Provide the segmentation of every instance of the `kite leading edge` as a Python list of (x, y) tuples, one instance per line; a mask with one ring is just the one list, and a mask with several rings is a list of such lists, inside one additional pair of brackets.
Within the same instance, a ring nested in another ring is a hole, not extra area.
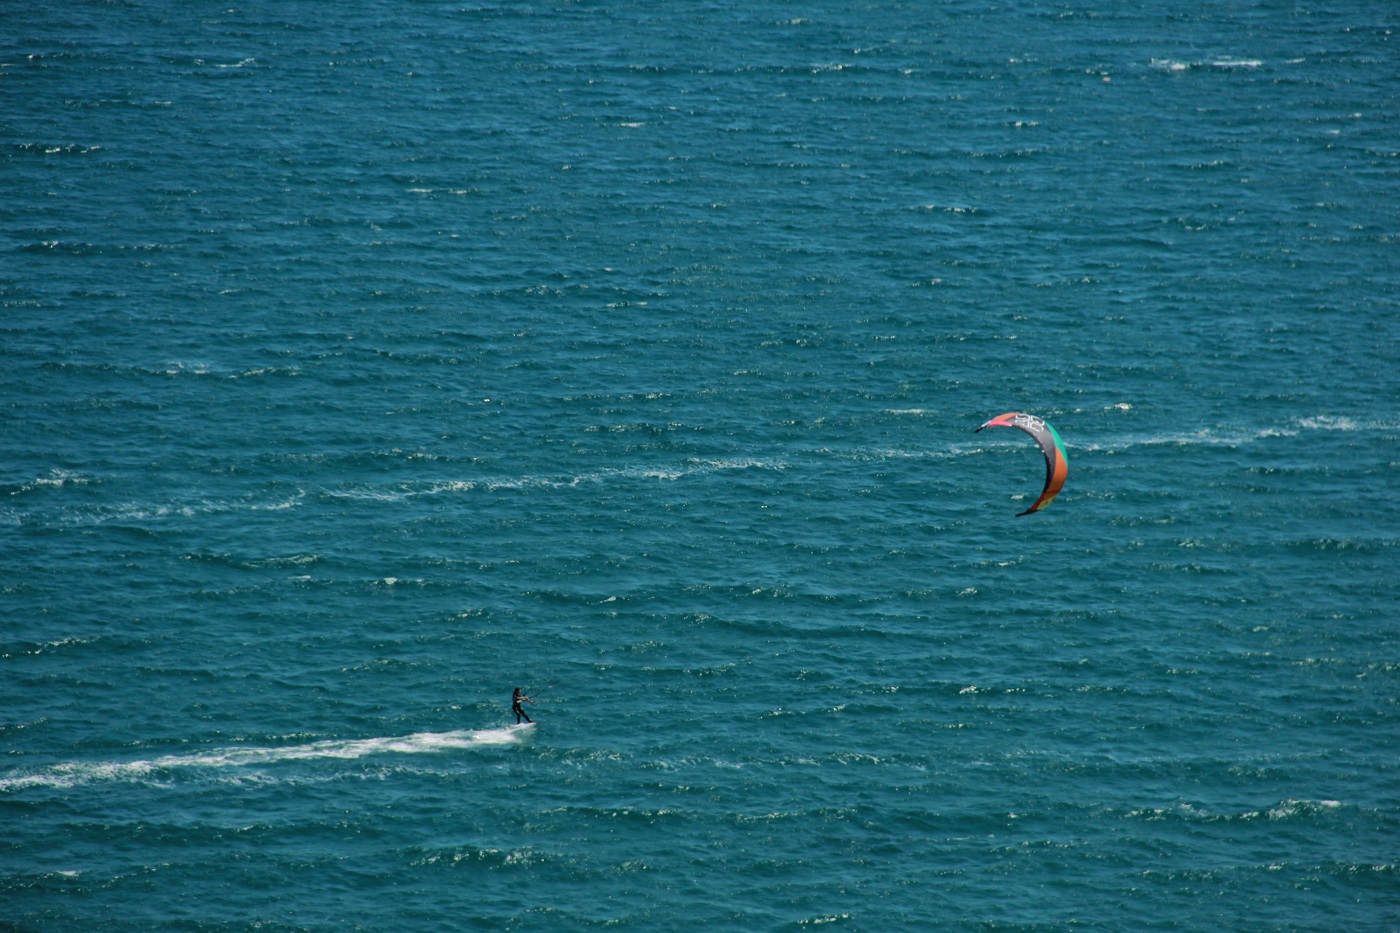
[(1029, 434), (1036, 441), (1044, 455), (1046, 463), (1046, 478), (1044, 487), (1038, 499), (1030, 508), (1018, 514), (1018, 517), (1036, 512), (1050, 504), (1063, 487), (1067, 474), (1067, 456), (1062, 442), (1055, 428), (1039, 417), (1019, 412), (1007, 412), (986, 422), (978, 428), (977, 432), (989, 427), (1008, 427), (1017, 428)]

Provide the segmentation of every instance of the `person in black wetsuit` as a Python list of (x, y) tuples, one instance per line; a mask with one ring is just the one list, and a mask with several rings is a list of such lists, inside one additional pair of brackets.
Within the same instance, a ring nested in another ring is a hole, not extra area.
[(525, 703), (533, 703), (534, 701), (528, 697), (523, 695), (519, 687), (514, 689), (512, 700), (512, 709), (516, 717), (516, 724), (520, 724), (523, 716), (524, 722), (535, 722), (525, 712), (520, 704)]

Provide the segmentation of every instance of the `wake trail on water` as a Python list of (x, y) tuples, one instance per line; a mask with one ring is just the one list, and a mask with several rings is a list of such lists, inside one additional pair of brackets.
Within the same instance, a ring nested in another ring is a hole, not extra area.
[(142, 780), (180, 769), (205, 769), (258, 766), (287, 761), (323, 759), (356, 759), (379, 754), (422, 754), (520, 743), (534, 724), (524, 724), (492, 729), (416, 733), (406, 736), (343, 740), (328, 740), (295, 746), (267, 747), (230, 747), (189, 755), (170, 755), (148, 760), (73, 762), (60, 763), (29, 773), (0, 778), (0, 792), (32, 787), (69, 787), (103, 781)]

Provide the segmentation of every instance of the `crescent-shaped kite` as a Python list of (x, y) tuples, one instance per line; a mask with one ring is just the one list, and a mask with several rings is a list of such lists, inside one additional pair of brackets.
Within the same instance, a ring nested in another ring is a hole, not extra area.
[(1062, 442), (1055, 428), (1039, 417), (1019, 412), (1008, 412), (986, 422), (978, 428), (977, 432), (989, 427), (1008, 427), (1017, 428), (1031, 435), (1042, 450), (1046, 463), (1046, 478), (1044, 487), (1038, 499), (1030, 508), (1018, 514), (1018, 517), (1036, 512), (1048, 505), (1062, 489), (1067, 475), (1067, 456)]

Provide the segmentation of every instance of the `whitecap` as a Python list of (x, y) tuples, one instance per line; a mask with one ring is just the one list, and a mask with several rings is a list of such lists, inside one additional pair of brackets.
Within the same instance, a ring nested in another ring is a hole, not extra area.
[(1320, 430), (1352, 431), (1357, 429), (1358, 425), (1353, 419), (1341, 416), (1318, 415), (1299, 419), (1298, 424), (1302, 429)]
[(782, 470), (787, 469), (787, 463), (780, 461), (772, 461), (756, 458), (728, 458), (724, 459), (699, 459), (691, 462), (714, 469), (721, 470), (763, 469)]

